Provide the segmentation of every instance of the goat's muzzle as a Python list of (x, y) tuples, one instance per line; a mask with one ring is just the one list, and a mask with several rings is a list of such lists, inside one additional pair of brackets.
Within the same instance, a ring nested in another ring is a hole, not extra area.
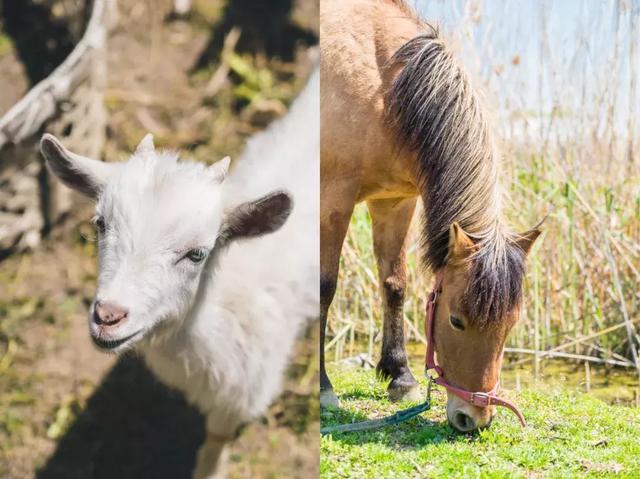
[(93, 321), (99, 326), (107, 327), (120, 326), (128, 317), (129, 310), (128, 309), (113, 302), (109, 301), (104, 302), (96, 301), (94, 309)]

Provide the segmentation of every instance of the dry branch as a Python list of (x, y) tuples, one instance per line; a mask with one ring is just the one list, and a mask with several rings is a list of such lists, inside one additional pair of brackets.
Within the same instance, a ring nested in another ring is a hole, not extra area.
[(230, 71), (230, 66), (229, 62), (230, 56), (234, 53), (236, 46), (241, 34), (241, 29), (237, 27), (233, 27), (225, 37), (221, 54), (221, 63), (209, 81), (205, 89), (206, 96), (211, 97), (215, 96), (222, 87), (226, 81)]
[(635, 365), (630, 361), (624, 361), (606, 358), (599, 358), (591, 356), (555, 351), (538, 351), (533, 349), (517, 348), (512, 348), (508, 347), (503, 350), (507, 353), (538, 355), (540, 359), (551, 358), (561, 358), (578, 360), (583, 361), (587, 361), (600, 364), (606, 364), (616, 366), (635, 368)]
[(94, 61), (91, 51), (104, 48), (108, 26), (108, 13), (115, 10), (111, 4), (115, 0), (95, 0), (91, 17), (84, 35), (71, 53), (63, 63), (55, 69), (53, 73), (36, 85), (0, 119), (0, 150), (7, 144), (18, 144), (37, 132), (45, 123), (56, 115), (61, 105), (68, 99), (70, 95), (91, 73)]

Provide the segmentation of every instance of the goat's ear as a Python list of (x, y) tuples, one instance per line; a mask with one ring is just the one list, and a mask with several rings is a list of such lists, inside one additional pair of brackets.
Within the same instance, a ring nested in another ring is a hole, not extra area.
[(141, 155), (149, 153), (153, 153), (155, 150), (153, 136), (151, 133), (147, 133), (138, 145), (135, 152), (136, 155)]
[(222, 183), (227, 176), (231, 160), (229, 156), (227, 156), (222, 159), (216, 162), (207, 168), (207, 172), (210, 177), (217, 183)]
[(116, 165), (106, 163), (81, 156), (73, 153), (66, 149), (55, 136), (46, 133), (42, 138), (40, 144), (41, 151), (51, 172), (55, 174), (65, 185), (90, 197), (96, 199), (104, 188)]
[(224, 247), (236, 239), (256, 237), (275, 232), (285, 223), (291, 212), (293, 205), (293, 200), (289, 194), (281, 191), (271, 193), (256, 200), (243, 203), (236, 207), (225, 216), (215, 248)]

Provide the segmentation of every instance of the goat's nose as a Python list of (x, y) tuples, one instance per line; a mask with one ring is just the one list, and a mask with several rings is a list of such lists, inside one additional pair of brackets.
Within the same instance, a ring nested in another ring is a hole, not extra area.
[(452, 424), (458, 431), (463, 432), (469, 432), (475, 430), (477, 426), (475, 421), (472, 417), (461, 410), (457, 410), (454, 414)]
[(102, 324), (110, 326), (116, 325), (128, 317), (128, 309), (113, 302), (109, 301), (102, 302), (97, 300), (95, 304), (94, 321), (98, 324)]

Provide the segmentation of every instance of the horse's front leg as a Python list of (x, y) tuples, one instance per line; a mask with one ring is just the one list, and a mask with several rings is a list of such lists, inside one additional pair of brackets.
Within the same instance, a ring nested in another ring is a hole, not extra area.
[(320, 345), (320, 407), (337, 407), (339, 403), (325, 368), (324, 342), (328, 311), (334, 297), (339, 269), (339, 263), (341, 251), (355, 203), (357, 191), (357, 184), (349, 181), (347, 187), (341, 188), (335, 186), (326, 189), (324, 185), (333, 185), (329, 179), (325, 180), (323, 172), (321, 195), (320, 233), (321, 246), (320, 257), (321, 276), (320, 281), (320, 326), (321, 330)]
[(377, 366), (378, 376), (391, 379), (388, 390), (390, 400), (395, 401), (406, 399), (415, 400), (419, 399), (419, 387), (409, 368), (405, 346), (403, 315), (403, 309), (406, 286), (406, 247), (408, 232), (415, 209), (417, 198), (389, 199), (368, 201), (368, 207), (372, 217), (374, 248), (376, 257), (384, 309), (383, 338), (381, 358)]

